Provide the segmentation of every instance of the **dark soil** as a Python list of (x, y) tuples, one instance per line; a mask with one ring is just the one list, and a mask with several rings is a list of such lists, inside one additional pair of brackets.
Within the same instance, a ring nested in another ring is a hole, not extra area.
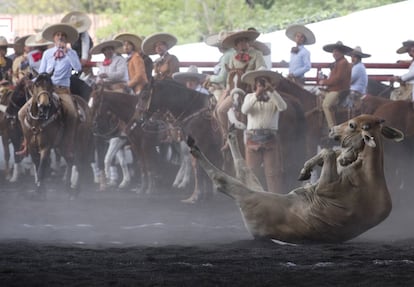
[(220, 194), (192, 205), (179, 202), (189, 195), (189, 191), (164, 190), (148, 196), (138, 195), (133, 192), (110, 191), (103, 193), (91, 190), (83, 193), (75, 200), (70, 201), (67, 195), (56, 186), (49, 189), (46, 200), (34, 200), (28, 195), (29, 185), (16, 185), (4, 184), (0, 190), (0, 286), (7, 286), (414, 286), (414, 242), (412, 201), (395, 196), (394, 209), (390, 217), (380, 225), (352, 241), (340, 244), (306, 245), (283, 245), (267, 241), (254, 241), (246, 230), (239, 212), (232, 200)]

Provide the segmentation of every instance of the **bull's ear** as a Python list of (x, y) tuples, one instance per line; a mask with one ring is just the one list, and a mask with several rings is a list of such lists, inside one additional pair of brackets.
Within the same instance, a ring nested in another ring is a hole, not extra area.
[(384, 125), (384, 126), (381, 127), (381, 132), (383, 136), (389, 139), (391, 139), (397, 142), (399, 142), (403, 140), (404, 138), (404, 133), (401, 131), (397, 129), (389, 127)]

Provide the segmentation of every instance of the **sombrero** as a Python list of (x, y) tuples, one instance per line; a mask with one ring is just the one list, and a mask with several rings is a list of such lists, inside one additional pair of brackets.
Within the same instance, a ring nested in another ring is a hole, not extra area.
[(323, 50), (331, 53), (336, 49), (343, 52), (345, 54), (346, 54), (352, 51), (353, 49), (347, 46), (343, 45), (344, 44), (340, 41), (339, 41), (334, 44), (330, 44), (323, 46)]
[(53, 42), (49, 41), (48, 41), (42, 37), (42, 33), (40, 32), (33, 35), (31, 35), (26, 39), (25, 44), (26, 46), (31, 47), (37, 47), (46, 46), (54, 44)]
[(26, 46), (26, 44), (25, 43), (27, 39), (31, 36), (33, 35), (24, 35), (26, 36), (19, 37), (15, 40), (14, 45), (19, 46)]
[(305, 40), (304, 45), (310, 45), (315, 43), (316, 41), (315, 37), (312, 31), (308, 28), (303, 25), (297, 24), (293, 24), (288, 27), (285, 32), (286, 35), (290, 40), (295, 41), (295, 35), (298, 33), (300, 33), (304, 35), (305, 36)]
[(167, 50), (174, 46), (177, 42), (177, 38), (173, 35), (168, 33), (156, 33), (146, 37), (143, 41), (141, 47), (144, 54), (148, 55), (152, 55), (156, 54), (155, 48), (155, 44), (159, 42), (163, 42), (166, 43), (167, 49)]
[(223, 48), (222, 43), (223, 39), (228, 35), (232, 34), (233, 32), (224, 31), (224, 30), (220, 32), (219, 33), (210, 35), (205, 37), (204, 41), (207, 45), (220, 48)]
[(103, 53), (103, 51), (102, 50), (108, 47), (112, 47), (115, 49), (116, 49), (122, 46), (123, 44), (121, 41), (117, 40), (107, 40), (97, 45), (90, 49), (90, 53), (94, 55)]
[(136, 51), (140, 51), (142, 42), (142, 38), (134, 34), (128, 33), (121, 33), (114, 36), (113, 40), (117, 40), (123, 42), (127, 41), (133, 44), (135, 48)]
[(3, 36), (0, 36), (0, 47), (13, 47), (13, 44), (8, 43), (7, 39)]
[(249, 71), (242, 75), (242, 76), (241, 80), (246, 83), (251, 85), (255, 83), (255, 79), (258, 77), (265, 77), (269, 79), (272, 84), (277, 85), (280, 81), (282, 76), (279, 73), (269, 70), (265, 67), (260, 67), (259, 69), (251, 71)]
[(243, 30), (245, 31), (240, 31), (232, 33), (226, 36), (222, 41), (222, 46), (225, 48), (233, 48), (235, 45), (235, 40), (239, 39), (240, 38), (247, 38), (249, 42), (252, 42), (256, 40), (256, 38), (261, 34), (257, 31), (251, 30)]
[(92, 22), (88, 15), (86, 13), (77, 11), (74, 11), (67, 14), (62, 18), (61, 23), (69, 24), (73, 26), (77, 29), (78, 33), (82, 33), (88, 30), (89, 30), (90, 26), (91, 26)]
[(271, 54), (271, 51), (269, 47), (264, 43), (256, 40), (252, 43), (251, 44), (252, 47), (262, 52), (263, 56), (266, 56)]
[(48, 23), (44, 23), (46, 24), (43, 24), (42, 28), (34, 28), (34, 30), (36, 33), (40, 33), (49, 26), (51, 25)]
[(60, 32), (64, 32), (67, 36), (67, 42), (70, 43), (74, 43), (78, 38), (78, 32), (75, 27), (69, 24), (61, 23), (57, 24), (55, 24), (47, 26), (43, 31), (42, 33), (42, 37), (47, 40), (50, 41), (54, 42), (54, 37), (55, 33)]
[(361, 48), (360, 46), (356, 46), (352, 51), (347, 54), (347, 55), (352, 56), (352, 55), (357, 56), (361, 58), (366, 58), (372, 56), (369, 54), (363, 53)]
[(195, 78), (201, 81), (203, 81), (206, 77), (208, 75), (203, 74), (198, 72), (198, 70), (197, 66), (193, 65), (189, 66), (187, 71), (185, 72), (177, 72), (172, 75), (173, 79), (177, 80), (178, 81), (183, 82), (187, 79), (191, 78)]
[(402, 43), (402, 47), (399, 48), (396, 52), (399, 54), (403, 54), (408, 52), (410, 47), (413, 46), (414, 46), (414, 41), (412, 40), (407, 40)]

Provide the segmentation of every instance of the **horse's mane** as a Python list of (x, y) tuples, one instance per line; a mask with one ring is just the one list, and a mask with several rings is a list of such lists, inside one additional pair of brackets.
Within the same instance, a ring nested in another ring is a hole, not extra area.
[(151, 100), (150, 110), (154, 111), (158, 109), (161, 110), (168, 110), (176, 116), (187, 116), (205, 107), (209, 107), (209, 96), (194, 90), (188, 88), (182, 84), (174, 80), (155, 80), (152, 82), (153, 92)]

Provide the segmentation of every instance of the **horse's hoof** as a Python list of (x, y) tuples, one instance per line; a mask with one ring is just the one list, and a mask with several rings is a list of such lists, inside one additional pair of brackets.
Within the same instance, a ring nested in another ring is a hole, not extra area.
[(119, 189), (123, 189), (127, 188), (130, 184), (130, 181), (122, 181), (120, 185), (118, 187)]
[(198, 198), (196, 196), (192, 196), (188, 198), (180, 201), (183, 203), (192, 204), (195, 204), (197, 202)]

